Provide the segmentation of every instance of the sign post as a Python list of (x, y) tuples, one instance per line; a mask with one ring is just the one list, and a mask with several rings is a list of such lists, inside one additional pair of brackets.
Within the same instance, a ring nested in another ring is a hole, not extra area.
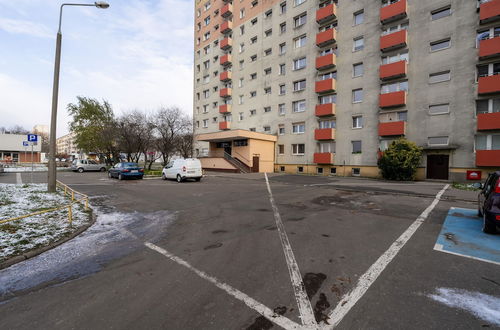
[(27, 137), (27, 139), (31, 146), (31, 182), (33, 185), (33, 173), (34, 169), (33, 150), (33, 146), (37, 144), (38, 139), (38, 135), (34, 134), (28, 134)]

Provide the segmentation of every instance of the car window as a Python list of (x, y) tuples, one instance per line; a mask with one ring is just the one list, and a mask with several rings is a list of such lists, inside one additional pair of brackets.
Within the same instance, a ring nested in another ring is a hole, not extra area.
[(173, 167), (173, 162), (169, 162), (165, 167), (165, 168), (169, 168)]
[(487, 195), (491, 192), (493, 185), (494, 181), (496, 181), (495, 179), (495, 175), (491, 174), (486, 181), (484, 187), (484, 194)]
[(92, 160), (89, 160), (89, 164), (94, 164), (94, 165), (98, 163)]

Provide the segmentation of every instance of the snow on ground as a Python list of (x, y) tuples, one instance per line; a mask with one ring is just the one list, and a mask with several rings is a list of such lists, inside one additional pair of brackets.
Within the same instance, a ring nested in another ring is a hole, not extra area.
[(444, 304), (450, 307), (461, 309), (471, 313), (482, 320), (489, 322), (497, 326), (500, 326), (500, 298), (484, 294), (477, 292), (473, 292), (465, 290), (452, 288), (436, 288), (437, 293), (429, 295), (430, 298), (436, 301)]
[[(0, 262), (11, 257), (32, 249), (49, 244), (68, 235), (86, 223), (90, 222), (89, 212), (85, 211), (84, 206), (78, 203), (74, 203), (72, 208), (73, 214), (73, 221), (71, 227), (68, 222), (68, 208), (61, 210), (42, 214), (6, 223), (0, 224)], [(71, 200), (70, 196), (64, 197), (62, 193), (51, 194), (46, 192), (46, 184), (16, 185), (18, 184), (0, 184), (0, 220), (2, 220), (35, 212), (67, 205)]]
[[(32, 170), (31, 166), (18, 167), (16, 166), (14, 167), (6, 167), (4, 168), (4, 172), (12, 172), (10, 173), (17, 172), (31, 172)], [(42, 166), (34, 166), (33, 169), (34, 172), (44, 172), (48, 171), (48, 167), (44, 165)], [(58, 166), (57, 171), (68, 170), (71, 168), (67, 167), (59, 167)]]

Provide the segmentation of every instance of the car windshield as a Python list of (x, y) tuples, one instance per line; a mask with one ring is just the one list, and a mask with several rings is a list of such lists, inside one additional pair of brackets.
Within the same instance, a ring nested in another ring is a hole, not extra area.
[(136, 163), (123, 163), (123, 167), (126, 168), (131, 168), (138, 167), (138, 164)]

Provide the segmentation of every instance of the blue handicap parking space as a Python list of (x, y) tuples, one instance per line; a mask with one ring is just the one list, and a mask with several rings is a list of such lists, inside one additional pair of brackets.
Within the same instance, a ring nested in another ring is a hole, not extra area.
[(482, 219), (477, 216), (477, 210), (472, 209), (456, 208), (451, 207), (448, 213), (434, 248), (435, 250), (496, 264), (500, 265), (500, 235), (496, 235), (486, 234), (482, 232)]

